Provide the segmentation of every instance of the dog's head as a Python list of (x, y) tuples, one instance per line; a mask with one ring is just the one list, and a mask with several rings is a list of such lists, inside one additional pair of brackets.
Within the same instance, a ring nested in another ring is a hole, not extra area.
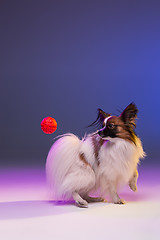
[(98, 117), (96, 121), (92, 124), (96, 124), (94, 123), (97, 122), (101, 123), (102, 128), (98, 131), (99, 137), (100, 135), (103, 139), (116, 138), (120, 138), (131, 141), (135, 143), (135, 134), (134, 129), (136, 126), (135, 122), (137, 115), (138, 110), (135, 104), (134, 103), (130, 103), (119, 116), (111, 116), (110, 114), (106, 113), (100, 109), (98, 109)]

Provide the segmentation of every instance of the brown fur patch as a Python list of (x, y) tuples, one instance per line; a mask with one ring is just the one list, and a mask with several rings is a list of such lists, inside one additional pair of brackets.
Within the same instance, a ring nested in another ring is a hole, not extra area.
[(82, 162), (87, 166), (91, 166), (90, 165), (87, 161), (84, 153), (83, 152), (79, 154), (79, 157)]
[(105, 141), (101, 138), (97, 141), (96, 137), (92, 137), (92, 141), (94, 148), (94, 154), (97, 161), (98, 166), (99, 165), (99, 161), (98, 157), (99, 155), (99, 151), (104, 142)]
[(107, 122), (107, 124), (112, 123), (117, 127), (117, 134), (116, 132), (117, 137), (130, 141), (135, 143), (135, 135), (133, 131), (132, 132), (130, 128), (130, 131), (122, 120), (121, 117), (118, 117), (114, 116), (110, 118)]

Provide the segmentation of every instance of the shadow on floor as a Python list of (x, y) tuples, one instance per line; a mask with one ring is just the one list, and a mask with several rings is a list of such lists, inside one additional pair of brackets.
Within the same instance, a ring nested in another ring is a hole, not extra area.
[(78, 210), (79, 210), (79, 208), (75, 206), (74, 202), (64, 202), (44, 201), (39, 201), (33, 200), (35, 201), (22, 201), (8, 202), (4, 202), (0, 203), (0, 220), (4, 220), (22, 218), (29, 218), (45, 216), (57, 215), (62, 214), (74, 212)]
[[(58, 202), (54, 201), (49, 201), (45, 200), (43, 201), (37, 200), (33, 200), (35, 201), (25, 201), (5, 202), (1, 202), (0, 205), (0, 220), (16, 219), (23, 218), (30, 218), (37, 217), (50, 216), (63, 214), (82, 211), (86, 211), (86, 209), (84, 208), (79, 208), (75, 205), (74, 201), (67, 202), (59, 201)], [(137, 202), (144, 201), (146, 197), (145, 194), (135, 193), (129, 193), (127, 194), (125, 193), (120, 196), (126, 201), (126, 204), (130, 202)], [(110, 204), (111, 204), (110, 200), (108, 203), (98, 203), (98, 206), (104, 206)], [(88, 208), (93, 207), (97, 207), (97, 203), (90, 203)]]

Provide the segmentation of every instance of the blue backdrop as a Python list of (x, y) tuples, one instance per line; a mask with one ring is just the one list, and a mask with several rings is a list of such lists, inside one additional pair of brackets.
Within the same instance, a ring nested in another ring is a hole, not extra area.
[[(44, 161), (47, 153), (55, 136), (71, 131), (81, 137), (89, 130), (84, 127), (96, 119), (96, 109), (100, 106), (104, 111), (114, 114), (120, 114), (117, 110), (125, 108), (130, 102), (134, 101), (139, 109), (137, 132), (142, 139), (145, 150), (148, 155), (148, 161), (157, 161), (160, 153), (159, 140), (160, 129), (159, 125), (160, 113), (160, 103), (159, 99), (160, 81), (160, 1), (153, 1), (64, 1), (35, 0), (13, 1), (9, 0), (0, 2), (0, 33), (1, 37), (0, 52), (0, 71), (1, 85), (0, 89), (1, 107), (1, 129), (0, 134), (1, 162), (8, 163), (13, 163), (13, 158), (17, 161), (30, 163), (35, 159)], [(46, 135), (41, 131), (40, 122), (46, 116), (53, 116), (58, 121), (58, 129), (53, 135)]]

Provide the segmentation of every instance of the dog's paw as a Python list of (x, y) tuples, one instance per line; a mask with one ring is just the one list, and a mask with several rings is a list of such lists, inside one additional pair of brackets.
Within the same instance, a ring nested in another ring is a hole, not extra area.
[(113, 203), (115, 204), (125, 204), (125, 201), (122, 199), (118, 199), (118, 200)]
[(137, 192), (137, 188), (136, 184), (134, 184), (130, 183), (129, 186), (132, 191)]
[(76, 204), (78, 207), (84, 208), (88, 208), (88, 204), (87, 201), (83, 200), (79, 201), (77, 201)]

